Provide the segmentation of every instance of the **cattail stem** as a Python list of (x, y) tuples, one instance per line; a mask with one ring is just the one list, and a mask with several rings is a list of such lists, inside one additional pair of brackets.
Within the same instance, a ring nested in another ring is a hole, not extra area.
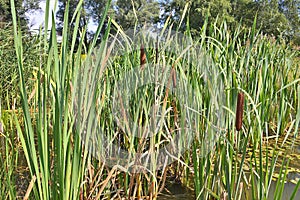
[(241, 91), (240, 93), (238, 93), (237, 105), (236, 110), (236, 130), (239, 131), (241, 130), (242, 126), (243, 111), (244, 103), (244, 95)]

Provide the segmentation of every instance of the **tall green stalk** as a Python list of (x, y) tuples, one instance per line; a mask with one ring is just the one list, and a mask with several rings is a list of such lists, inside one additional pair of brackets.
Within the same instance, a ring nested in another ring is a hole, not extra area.
[[(34, 103), (29, 105), (28, 99), (28, 92), (25, 83), (23, 59), (23, 48), (21, 34), (22, 34), (18, 26), (15, 9), (14, 1), (11, 1), (14, 31), (14, 38), (18, 64), (18, 69), (20, 80), (20, 92), (25, 125), (24, 127), (19, 124), (17, 117), (15, 117), (19, 136), (21, 140), (24, 152), (29, 168), (32, 177), (36, 177), (36, 181), (33, 188), (32, 195), (36, 199), (79, 199), (80, 193), (84, 191), (83, 185), (82, 185), (86, 171), (86, 166), (89, 156), (82, 157), (82, 146), (80, 132), (75, 128), (76, 116), (74, 112), (74, 107), (69, 103), (74, 101), (77, 97), (72, 94), (71, 85), (77, 79), (81, 69), (80, 53), (83, 41), (81, 40), (76, 54), (74, 48), (75, 41), (78, 35), (78, 31), (82, 2), (81, 0), (73, 14), (74, 24), (74, 34), (71, 41), (72, 50), (69, 49), (69, 23), (68, 19), (69, 11), (69, 3), (65, 11), (62, 43), (59, 46), (57, 42), (57, 34), (55, 26), (54, 15), (52, 11), (52, 26), (50, 34), (50, 40), (48, 40), (47, 33), (44, 34), (44, 48), (40, 47), (40, 52), (45, 52), (41, 56), (37, 79), (37, 89), (34, 95)], [(50, 10), (49, 9), (49, 0), (46, 1), (45, 27), (47, 31)], [(108, 3), (103, 16), (101, 26), (102, 26), (110, 4)], [(89, 48), (94, 50), (95, 42)]]

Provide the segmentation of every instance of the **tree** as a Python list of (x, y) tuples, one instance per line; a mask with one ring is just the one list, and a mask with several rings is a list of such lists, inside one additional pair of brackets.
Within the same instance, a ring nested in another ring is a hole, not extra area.
[(288, 21), (283, 13), (280, 12), (279, 9), (277, 0), (270, 0), (272, 1), (266, 0), (257, 1), (247, 0), (243, 0), (239, 1), (233, 1), (235, 6), (234, 13), (236, 20), (241, 20), (245, 26), (250, 28), (253, 24), (255, 16), (257, 16), (257, 27), (265, 34), (275, 36), (277, 37), (282, 36), (288, 31)]
[(243, 24), (248, 27), (252, 26), (255, 14), (257, 17), (257, 25), (263, 33), (277, 37), (282, 37), (288, 41), (289, 41), (299, 35), (299, 0), (262, 0), (258, 1), (246, 0), (235, 0), (235, 8), (234, 12), (236, 18), (243, 20)]
[[(85, 3), (87, 11), (88, 9), (89, 15), (94, 22), (97, 23), (102, 19), (103, 15), (104, 8), (106, 7), (107, 1), (105, 0), (86, 0)], [(111, 12), (110, 13), (111, 15)]]
[[(67, 0), (61, 0), (59, 3), (58, 10), (56, 14), (56, 17), (58, 21), (57, 24), (57, 31), (61, 33), (64, 25), (64, 17), (68, 2), (69, 4), (69, 12), (68, 16), (69, 32), (68, 36), (71, 41), (74, 30), (75, 25), (75, 21), (72, 21), (73, 14), (75, 13), (76, 8), (79, 3), (80, 0), (75, 0), (71, 1)], [(80, 17), (78, 30), (77, 37), (77, 41), (76, 45), (78, 45), (80, 38), (80, 32), (82, 33), (84, 28), (87, 28), (90, 18), (90, 16), (86, 9), (86, 4), (84, 0), (80, 13)], [(87, 32), (83, 39), (85, 45), (88, 45), (88, 42), (89, 32)]]
[(300, 7), (300, 0), (279, 0), (279, 8), (280, 12), (284, 14), (286, 17), (288, 21), (290, 30), (289, 29), (288, 35), (290, 40), (299, 45), (300, 43), (300, 19), (299, 15)]
[[(214, 22), (217, 17), (221, 20), (217, 21), (220, 22), (224, 19), (229, 23), (231, 23), (234, 21), (234, 17), (231, 14), (231, 4), (229, 0), (196, 0), (192, 1), (189, 1), (188, 16), (189, 20), (189, 24), (191, 31), (195, 33), (199, 31), (204, 23), (207, 16), (209, 23)], [(164, 0), (161, 4), (164, 8), (164, 13), (162, 19), (162, 24), (170, 15), (174, 21), (175, 25), (178, 25), (180, 20), (183, 13), (184, 8), (187, 2), (183, 0)], [(185, 21), (182, 25), (182, 28), (185, 29), (186, 27)]]
[(117, 22), (124, 30), (131, 29), (133, 29), (137, 24), (137, 28), (141, 28), (145, 24), (147, 23), (148, 25), (155, 26), (158, 21), (159, 21), (160, 9), (159, 4), (157, 1), (153, 0), (118, 0), (114, 2), (113, 7), (113, 17)]
[[(142, 27), (146, 23), (154, 26), (158, 22), (160, 11), (158, 2), (155, 0), (138, 0), (134, 1), (130, 0), (117, 0), (113, 1), (108, 14), (111, 17), (125, 30), (132, 28), (133, 29), (136, 24), (138, 28)], [(96, 26), (100, 21), (102, 17), (103, 12), (107, 2), (106, 0), (85, 0), (82, 9), (80, 22), (79, 26), (80, 30), (88, 24), (94, 22)], [(67, 0), (61, 0), (59, 4), (59, 9), (56, 15), (58, 21), (58, 30), (62, 30), (63, 24), (63, 18), (65, 10), (67, 4)], [(69, 23), (78, 4), (79, 0), (75, 0), (70, 2), (69, 11)], [(94, 33), (92, 31), (88, 31), (88, 33), (85, 39), (85, 44), (88, 44), (88, 39), (92, 37)], [(108, 19), (106, 19), (105, 23), (101, 32), (100, 37), (103, 35), (107, 26)], [(70, 24), (70, 33), (72, 31), (74, 24)]]
[[(197, 34), (198, 31), (203, 25), (205, 18), (208, 17), (208, 24), (215, 22), (218, 15), (218, 19), (217, 23), (225, 20), (229, 26), (233, 26), (241, 21), (243, 26), (250, 29), (252, 27), (255, 16), (257, 16), (257, 27), (265, 34), (277, 37), (282, 37), (288, 40), (292, 39), (300, 42), (300, 21), (299, 17), (300, 5), (300, 0), (222, 0), (194, 0), (189, 2), (189, 9), (188, 18), (190, 27), (193, 33)], [(161, 2), (164, 12), (161, 23), (164, 23), (170, 15), (175, 25), (178, 25), (183, 13), (182, 13), (187, 2), (183, 0), (165, 0)], [(186, 23), (183, 23), (181, 28), (186, 29)]]
[[(15, 4), (17, 16), (18, 17), (20, 21), (20, 24), (23, 28), (28, 26), (27, 25), (28, 20), (25, 14), (26, 13), (28, 13), (32, 11), (40, 9), (39, 4), (39, 2), (42, 0), (15, 0)], [(10, 0), (0, 0), (0, 26), (4, 26), (6, 23), (11, 22), (12, 18), (11, 13)]]
[[(107, 6), (108, 1), (106, 0), (86, 0), (86, 2), (85, 4), (89, 14), (91, 22), (96, 26), (98, 26), (100, 21), (102, 20), (105, 7)], [(106, 18), (105, 19), (104, 24), (101, 31), (99, 36), (98, 41), (101, 41), (101, 38), (104, 34), (107, 28), (108, 24), (108, 17), (112, 17), (114, 13), (112, 3), (111, 5)], [(91, 35), (93, 35), (92, 31), (91, 30)]]

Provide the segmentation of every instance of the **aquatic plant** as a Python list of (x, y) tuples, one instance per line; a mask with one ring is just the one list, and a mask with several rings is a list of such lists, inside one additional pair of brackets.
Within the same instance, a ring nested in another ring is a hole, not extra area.
[[(285, 153), (286, 159), (281, 159), (283, 148), (290, 138), (297, 138), (299, 130), (300, 112), (300, 94), (298, 66), (292, 62), (297, 55), (284, 44), (271, 40), (255, 29), (255, 21), (252, 30), (245, 30), (240, 26), (230, 31), (225, 21), (221, 25), (205, 23), (197, 38), (192, 37), (188, 26), (185, 33), (172, 32), (171, 22), (167, 22), (159, 33), (160, 40), (150, 35), (140, 37), (134, 33), (129, 35), (139, 40), (130, 40), (128, 32), (122, 30), (113, 19), (109, 18), (105, 33), (100, 44), (95, 46), (110, 6), (108, 2), (95, 36), (89, 45), (82, 40), (76, 45), (78, 33), (83, 39), (87, 29), (79, 30), (80, 12), (83, 1), (80, 1), (72, 18), (75, 23), (74, 30), (70, 36), (68, 4), (65, 12), (62, 44), (58, 43), (54, 24), (51, 29), (49, 40), (47, 33), (38, 35), (41, 43), (39, 47), (40, 59), (33, 88), (26, 87), (27, 76), (24, 76), (24, 57), (22, 35), (17, 23), (14, 1), (11, 1), (14, 30), (14, 41), (17, 58), (20, 94), (23, 111), (12, 109), (11, 119), (4, 124), (17, 130), (30, 174), (26, 197), (34, 199), (68, 199), (143, 198), (156, 199), (167, 183), (167, 176), (172, 177), (186, 185), (193, 187), (196, 199), (242, 199), (249, 198), (268, 199), (270, 186), (274, 177), (278, 175), (275, 196), (281, 198), (292, 160)], [(18, 149), (11, 144), (15, 136), (10, 136), (5, 139), (5, 156), (0, 156), (5, 165), (0, 168), (0, 180), (7, 180), (0, 194), (3, 199), (15, 199), (16, 191), (7, 187), (14, 184), (10, 176), (17, 166)], [(45, 30), (48, 30), (49, 0), (46, 0)], [(165, 149), (168, 154), (160, 157), (153, 153), (158, 149)], [(110, 26), (116, 27), (116, 35), (110, 35)], [(292, 195), (294, 197), (300, 185), (298, 181)], [(155, 130), (151, 137), (146, 125)], [(150, 80), (161, 85), (148, 84)], [(128, 102), (119, 97), (127, 97)], [(186, 18), (183, 14), (181, 22)], [(55, 24), (54, 16), (51, 23)]]

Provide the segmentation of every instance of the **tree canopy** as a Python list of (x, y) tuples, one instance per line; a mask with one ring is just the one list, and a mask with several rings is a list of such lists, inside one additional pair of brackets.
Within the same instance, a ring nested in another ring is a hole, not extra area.
[[(293, 40), (296, 43), (300, 44), (300, 20), (299, 16), (300, 8), (300, 0), (221, 0), (194, 0), (192, 1), (188, 1), (188, 12), (189, 25), (192, 31), (195, 32), (199, 31), (203, 24), (207, 16), (208, 18), (208, 22), (212, 24), (217, 18), (220, 22), (224, 20), (230, 25), (234, 26), (238, 23), (242, 22), (242, 25), (246, 27), (252, 27), (255, 16), (257, 16), (257, 27), (265, 34), (277, 37), (281, 37), (289, 41)], [(166, 19), (170, 16), (174, 22), (178, 24), (178, 22), (186, 4), (186, 0), (164, 0), (159, 4), (165, 9), (160, 23), (164, 23)], [(186, 24), (183, 24), (183, 29), (184, 27)]]
[[(17, 15), (20, 21), (21, 26), (25, 28), (28, 23), (28, 20), (25, 14), (25, 13), (29, 13), (32, 11), (40, 9), (39, 4), (41, 0), (15, 0), (15, 6), (17, 11)], [(9, 22), (11, 22), (12, 18), (11, 13), (10, 0), (0, 0), (0, 27)]]
[[(300, 0), (188, 0), (190, 1), (182, 0), (112, 0), (109, 15), (112, 18), (125, 30), (136, 27), (139, 28), (146, 24), (156, 27), (160, 27), (170, 18), (177, 30), (183, 12), (187, 5), (187, 14), (181, 25), (181, 29), (185, 29), (188, 24), (193, 34), (197, 35), (205, 20), (208, 19), (208, 23), (221, 22), (225, 20), (229, 26), (235, 26), (241, 22), (244, 27), (252, 27), (255, 16), (257, 16), (257, 27), (265, 34), (290, 41), (298, 45), (300, 44)], [(97, 26), (102, 16), (107, 0), (84, 0), (81, 12), (80, 28), (94, 23)], [(27, 21), (25, 13), (38, 9), (40, 0), (15, 0), (17, 11), (21, 24), (26, 25)], [(11, 20), (10, 13), (10, 0), (0, 0), (0, 23), (8, 22)], [(58, 29), (61, 29), (63, 24), (63, 18), (66, 4), (69, 0), (59, 0), (59, 8), (57, 13)], [(68, 3), (70, 3), (70, 9), (69, 22), (80, 0), (73, 0)], [(92, 31), (88, 31), (86, 40), (93, 35)]]
[(113, 3), (112, 7), (113, 17), (124, 30), (131, 29), (129, 28), (133, 28), (136, 24), (137, 28), (141, 27), (146, 23), (149, 25), (154, 25), (159, 21), (160, 9), (159, 4), (157, 1), (153, 0), (138, 0), (134, 1), (128, 0), (118, 0), (114, 2)]

